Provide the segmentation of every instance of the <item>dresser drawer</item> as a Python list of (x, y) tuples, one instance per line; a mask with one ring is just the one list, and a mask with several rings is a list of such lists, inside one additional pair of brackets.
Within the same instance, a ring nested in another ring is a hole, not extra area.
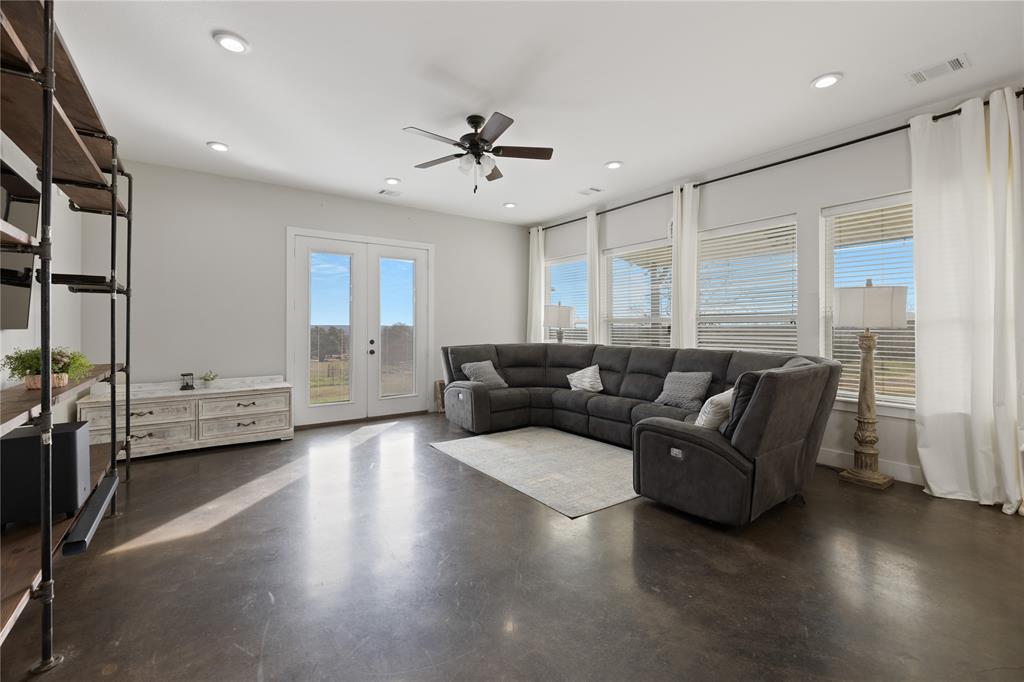
[[(132, 425), (179, 421), (193, 420), (195, 416), (195, 400), (181, 400), (183, 401), (141, 402), (131, 404)], [(110, 410), (109, 405), (90, 405), (79, 410), (79, 419), (83, 421), (89, 421), (92, 427), (110, 427)], [(117, 422), (123, 425), (125, 418), (124, 403), (119, 403), (117, 407)]]
[(233, 436), (259, 432), (286, 429), (290, 427), (290, 413), (286, 412), (255, 415), (241, 415), (237, 416), (203, 420), (199, 422), (200, 439), (208, 439)]
[[(195, 421), (184, 422), (165, 424), (141, 425), (132, 424), (133, 447), (138, 449), (172, 445), (191, 442), (196, 440)], [(90, 429), (90, 444), (110, 442), (110, 429)], [(123, 438), (124, 432), (123, 428), (118, 428), (119, 438)]]
[(199, 398), (199, 414), (200, 418), (214, 417), (289, 410), (290, 406), (290, 394), (286, 392), (271, 393), (248, 395), (225, 398)]

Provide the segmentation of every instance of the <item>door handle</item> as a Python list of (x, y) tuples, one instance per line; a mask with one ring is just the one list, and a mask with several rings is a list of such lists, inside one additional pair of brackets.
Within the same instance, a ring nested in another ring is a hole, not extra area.
[(256, 401), (246, 402), (248, 403), (237, 402), (236, 405), (238, 407), (245, 407), (254, 406), (256, 405)]
[(139, 417), (144, 416), (151, 415), (155, 414), (153, 410), (147, 410), (149, 411), (135, 412), (131, 412), (130, 415), (133, 416)]
[(370, 339), (369, 342), (370, 345), (374, 345), (375, 344), (375, 340), (374, 339)]
[(369, 355), (373, 355), (375, 354), (375, 350), (373, 349), (371, 349), (368, 351)]
[(251, 422), (241, 423), (243, 422), (238, 422), (236, 426), (239, 427), (246, 427), (251, 426), (256, 424), (256, 421), (249, 421)]

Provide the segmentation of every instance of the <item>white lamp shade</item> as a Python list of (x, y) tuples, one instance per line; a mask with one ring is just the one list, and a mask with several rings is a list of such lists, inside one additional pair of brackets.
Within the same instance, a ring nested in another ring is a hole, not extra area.
[(544, 310), (544, 326), (550, 328), (557, 328), (561, 329), (573, 327), (574, 319), (574, 307), (570, 306), (554, 305), (545, 305)]
[(902, 328), (907, 326), (907, 286), (866, 286), (860, 287), (839, 288), (835, 290), (835, 304), (834, 327), (851, 327), (864, 329)]

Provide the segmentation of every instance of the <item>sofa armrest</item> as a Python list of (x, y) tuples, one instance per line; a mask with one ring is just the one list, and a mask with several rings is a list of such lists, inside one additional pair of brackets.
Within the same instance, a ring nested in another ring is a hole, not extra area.
[(707, 450), (720, 456), (741, 470), (747, 471), (751, 469), (750, 461), (739, 451), (716, 429), (707, 428), (667, 417), (651, 417), (639, 421), (634, 427), (633, 439), (635, 452), (642, 433), (647, 432), (654, 432), (675, 440)]
[(447, 384), (444, 390), (445, 413), (449, 420), (474, 433), (485, 433), (490, 431), (490, 399), (489, 390), (482, 382), (462, 381), (455, 381)]

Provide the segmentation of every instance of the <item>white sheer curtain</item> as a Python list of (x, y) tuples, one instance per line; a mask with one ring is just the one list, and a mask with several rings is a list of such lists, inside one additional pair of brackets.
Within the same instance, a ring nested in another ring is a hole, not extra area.
[(982, 99), (972, 99), (961, 106), (961, 114), (934, 121), (930, 114), (911, 119), (912, 182), (915, 224), (917, 371), (917, 440), (927, 491), (933, 495), (1000, 505), (1006, 514), (1023, 513), (1024, 417), (1024, 226), (1022, 219), (1022, 191), (1021, 104), (1010, 88), (992, 93), (987, 114)]
[(673, 264), (672, 303), (672, 346), (679, 348), (696, 348), (696, 335), (697, 279), (696, 275), (697, 261), (697, 237), (699, 214), (699, 190), (690, 182), (681, 187), (677, 186), (673, 188), (673, 219), (672, 242)]
[(531, 342), (544, 342), (543, 316), (544, 304), (546, 299), (545, 276), (544, 234), (542, 228), (535, 227), (530, 229), (529, 242), (529, 266), (527, 316), (527, 328), (526, 341)]
[(603, 297), (600, 290), (600, 277), (601, 273), (600, 260), (599, 220), (595, 211), (591, 210), (586, 215), (586, 250), (588, 284), (589, 338), (590, 343), (607, 344), (605, 327), (602, 320), (602, 305)]

